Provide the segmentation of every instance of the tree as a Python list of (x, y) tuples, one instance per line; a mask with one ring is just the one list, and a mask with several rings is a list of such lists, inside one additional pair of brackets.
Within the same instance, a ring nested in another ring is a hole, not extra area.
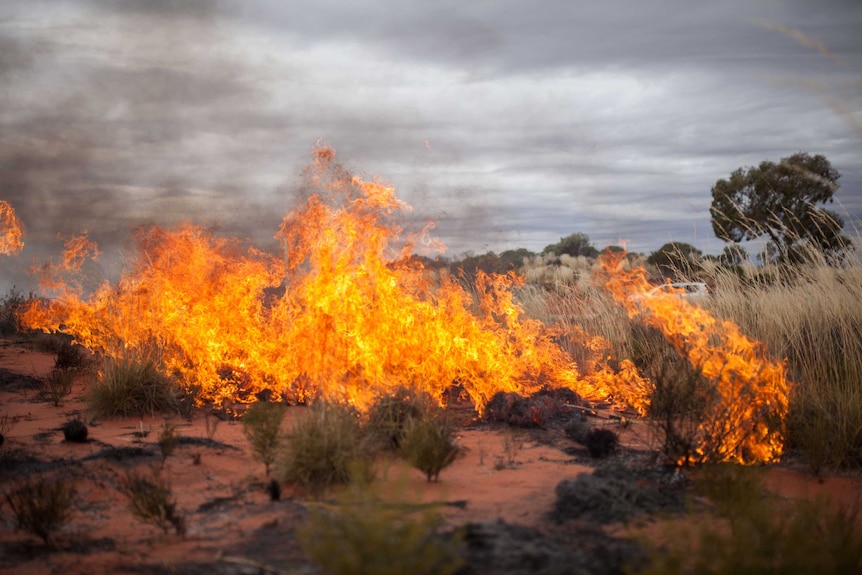
[(798, 153), (776, 162), (764, 161), (758, 167), (740, 168), (730, 174), (730, 179), (719, 179), (712, 189), (712, 202), (710, 210), (713, 230), (719, 239), (735, 243), (768, 236), (767, 252), (773, 261), (788, 263), (804, 261), (813, 248), (829, 258), (838, 256), (852, 245), (842, 230), (843, 220), (836, 214), (817, 205), (832, 202), (840, 175), (824, 156)]
[(560, 239), (558, 243), (549, 245), (544, 248), (543, 253), (552, 253), (558, 256), (565, 254), (575, 257), (582, 256), (592, 258), (598, 257), (599, 252), (590, 242), (588, 234), (577, 232)]
[(679, 242), (670, 242), (665, 244), (647, 258), (647, 263), (656, 266), (664, 277), (683, 279), (690, 277), (702, 258), (702, 251), (687, 243)]

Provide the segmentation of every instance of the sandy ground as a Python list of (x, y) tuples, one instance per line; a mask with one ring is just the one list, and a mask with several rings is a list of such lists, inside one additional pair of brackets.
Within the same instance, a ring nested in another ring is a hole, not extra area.
[[(0, 505), (0, 573), (61, 573), (65, 575), (136, 572), (141, 573), (189, 572), (188, 564), (232, 566), (217, 572), (313, 572), (302, 554), (294, 532), (307, 518), (308, 506), (321, 503), (285, 487), (280, 501), (270, 500), (263, 465), (253, 460), (239, 421), (227, 419), (214, 426), (201, 411), (188, 418), (172, 418), (181, 444), (163, 463), (157, 440), (166, 418), (102, 420), (89, 424), (89, 440), (82, 444), (65, 442), (60, 427), (68, 420), (86, 416), (83, 400), (87, 378), (76, 380), (71, 394), (56, 407), (41, 393), (37, 383), (53, 369), (55, 355), (33, 352), (7, 341), (0, 341), (0, 414), (17, 418), (0, 447), (0, 495), (21, 478), (30, 474), (63, 475), (71, 479), (77, 489), (72, 520), (56, 535), (56, 548), (48, 548), (28, 534), (16, 530), (7, 506)], [(592, 471), (592, 461), (560, 431), (520, 432), (476, 421), (467, 414), (457, 437), (463, 453), (452, 466), (442, 471), (439, 483), (428, 483), (423, 474), (399, 462), (386, 463), (376, 489), (385, 497), (406, 498), (412, 502), (437, 503), (451, 526), (499, 520), (540, 530), (547, 529), (559, 482)], [(160, 468), (170, 478), (179, 510), (186, 517), (187, 533), (183, 538), (132, 517), (125, 498), (117, 489), (118, 482), (130, 469), (144, 470)], [(766, 475), (770, 487), (787, 496), (811, 496), (826, 491), (849, 503), (860, 494), (859, 478), (836, 477), (819, 480), (799, 470), (773, 469)], [(624, 452), (648, 452), (648, 436), (638, 424), (625, 428), (606, 420), (620, 432)], [(305, 408), (289, 408), (286, 425)]]

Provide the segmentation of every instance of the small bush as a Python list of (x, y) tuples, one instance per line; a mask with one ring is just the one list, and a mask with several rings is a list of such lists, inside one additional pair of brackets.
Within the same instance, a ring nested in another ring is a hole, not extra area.
[(367, 491), (354, 487), (344, 495), (333, 510), (319, 508), (313, 509), (308, 524), (299, 529), (299, 538), (308, 557), (326, 573), (336, 575), (377, 575), (426, 574), (443, 575), (457, 572), (463, 566), (465, 553), (460, 536), (443, 536), (439, 531), (442, 523), (438, 515), (427, 507), (421, 508), (402, 503), (384, 503)]
[(44, 390), (47, 395), (55, 407), (59, 406), (63, 399), (71, 393), (72, 388), (76, 372), (70, 369), (59, 369), (55, 368), (48, 375), (44, 383)]
[(371, 451), (361, 429), (357, 412), (348, 406), (335, 403), (319, 402), (310, 408), (307, 416), (295, 423), (277, 460), (276, 473), (282, 481), (298, 484), (311, 492), (318, 492), (333, 485), (349, 483), (358, 473), (365, 475), (364, 479), (371, 475)]
[(66, 422), (62, 427), (65, 441), (73, 443), (86, 443), (88, 436), (88, 429), (85, 423), (79, 419), (74, 419)]
[(158, 441), (159, 446), (162, 459), (162, 465), (163, 467), (166, 460), (175, 450), (179, 443), (176, 433), (177, 426), (174, 422), (165, 421), (159, 436)]
[(566, 423), (563, 430), (566, 436), (576, 442), (581, 444), (585, 444), (586, 438), (591, 430), (590, 425), (583, 414), (577, 413)]
[(23, 483), (6, 493), (5, 498), (11, 509), (15, 519), (16, 527), (26, 531), (40, 538), (44, 543), (48, 544), (53, 533), (69, 520), (75, 489), (63, 479), (53, 480), (42, 478), (29, 478)]
[(619, 435), (610, 429), (600, 428), (595, 428), (585, 435), (584, 443), (592, 458), (602, 458), (615, 454), (619, 447)]
[(262, 462), (265, 466), (265, 474), (269, 477), (271, 465), (275, 460), (281, 441), (281, 426), (286, 410), (285, 405), (280, 403), (259, 402), (251, 405), (242, 418), (243, 430), (252, 447), (252, 454), (255, 460)]
[(440, 471), (451, 464), (455, 459), (458, 453), (458, 448), (454, 441), (454, 430), (452, 425), (441, 416), (410, 419), (406, 425), (401, 443), (400, 452), (410, 465), (425, 473), (428, 481), (438, 481)]
[(712, 574), (716, 575), (747, 574), (787, 574), (836, 575), (862, 572), (862, 533), (858, 506), (836, 506), (823, 499), (788, 501), (766, 495), (762, 485), (750, 470), (726, 466), (709, 472), (701, 491), (709, 495), (724, 521), (702, 521), (700, 529), (669, 533), (669, 543), (661, 548), (652, 548), (650, 565), (641, 575)]
[(371, 406), (365, 416), (364, 428), (369, 437), (385, 450), (394, 452), (398, 450), (406, 423), (411, 419), (420, 417), (432, 407), (433, 401), (425, 394), (402, 386), (392, 392), (377, 399)]
[(163, 530), (166, 535), (172, 527), (178, 535), (185, 535), (185, 519), (178, 513), (176, 503), (173, 498), (171, 484), (155, 470), (150, 477), (130, 470), (121, 480), (119, 484), (119, 491), (128, 498), (130, 509), (134, 516), (142, 520), (155, 525)]
[(6, 337), (20, 333), (20, 328), (19, 315), (34, 296), (25, 297), (23, 293), (17, 287), (13, 287), (7, 294), (0, 299), (0, 336)]
[(151, 415), (178, 411), (180, 392), (174, 381), (160, 370), (155, 360), (147, 358), (125, 357), (116, 359), (112, 358), (106, 361), (100, 377), (91, 385), (86, 399), (88, 407), (95, 417), (123, 417)]
[(56, 354), (54, 370), (64, 370), (85, 371), (90, 367), (90, 362), (83, 347), (74, 343), (70, 340), (64, 340)]

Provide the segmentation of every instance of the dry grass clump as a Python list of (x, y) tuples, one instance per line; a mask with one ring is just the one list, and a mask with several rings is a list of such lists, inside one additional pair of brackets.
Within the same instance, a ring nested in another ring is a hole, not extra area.
[(40, 477), (30, 477), (15, 487), (11, 488), (5, 495), (5, 500), (11, 509), (17, 528), (28, 532), (40, 538), (46, 544), (51, 543), (51, 538), (55, 531), (68, 521), (71, 513), (71, 507), (75, 492), (75, 488), (64, 479), (52, 480)]
[(172, 527), (179, 536), (185, 534), (185, 518), (178, 513), (176, 502), (173, 498), (170, 482), (155, 470), (150, 477), (135, 471), (130, 471), (121, 480), (119, 484), (119, 491), (129, 499), (129, 507), (133, 515), (160, 528), (167, 534)]
[(823, 499), (787, 501), (767, 493), (757, 475), (757, 470), (734, 465), (723, 465), (706, 469), (695, 488), (714, 504), (719, 519), (701, 521), (698, 529), (687, 528), (668, 533), (668, 544), (660, 548), (652, 546), (651, 565), (639, 573), (643, 575), (710, 574), (805, 574), (818, 575), (859, 573), (862, 568), (862, 531), (859, 526), (859, 507), (837, 506)]
[(338, 575), (378, 575), (425, 574), (444, 575), (457, 572), (464, 564), (464, 550), (461, 538), (456, 535), (445, 535), (440, 532), (442, 521), (432, 508), (396, 502), (384, 502), (365, 486), (353, 486), (340, 498), (334, 508), (312, 508), (309, 522), (298, 531), (305, 553), (327, 574)]
[(428, 482), (439, 480), (439, 475), (442, 470), (454, 462), (459, 450), (454, 440), (455, 434), (454, 426), (441, 414), (430, 414), (423, 417), (415, 417), (408, 420), (405, 425), (399, 451), (408, 463), (425, 474)]
[(281, 426), (286, 410), (286, 405), (279, 403), (259, 402), (251, 405), (242, 418), (243, 431), (251, 445), (253, 458), (265, 465), (265, 473), (269, 477), (271, 465), (275, 462), (281, 442)]
[(76, 374), (76, 370), (55, 368), (48, 375), (45, 379), (43, 386), (43, 390), (55, 407), (58, 407), (65, 397), (71, 393), (72, 388)]
[(89, 410), (96, 417), (124, 417), (150, 415), (161, 413), (177, 412), (180, 408), (181, 391), (175, 381), (161, 370), (157, 361), (151, 357), (130, 355), (123, 357), (106, 359), (101, 373), (90, 387), (86, 399)]
[(824, 466), (862, 466), (862, 386), (862, 336), (862, 267), (858, 255), (849, 257), (840, 266), (811, 253), (805, 264), (790, 266), (770, 265), (733, 271), (723, 268), (712, 270), (717, 287), (708, 304), (717, 315), (731, 318), (749, 335), (763, 342), (773, 356), (787, 358), (789, 377), (795, 384), (787, 424), (788, 446), (803, 451), (815, 471)]
[(400, 445), (406, 426), (411, 419), (422, 417), (434, 405), (432, 398), (423, 392), (402, 386), (376, 399), (372, 404), (365, 415), (363, 423), (363, 429), (373, 443), (385, 451), (397, 452)]
[(319, 493), (330, 486), (349, 483), (358, 473), (365, 479), (372, 475), (372, 453), (367, 438), (362, 432), (358, 413), (352, 408), (343, 404), (321, 401), (312, 405), (305, 416), (297, 421), (285, 438), (284, 447), (280, 449), (276, 462), (275, 476), (281, 481), (298, 484), (310, 492)]

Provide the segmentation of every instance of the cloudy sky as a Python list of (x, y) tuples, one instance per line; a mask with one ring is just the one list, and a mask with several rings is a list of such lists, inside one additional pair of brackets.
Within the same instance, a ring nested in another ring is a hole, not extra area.
[(727, 0), (723, 1), (423, 0), (4, 0), (0, 6), (0, 199), (11, 203), (27, 227), (26, 246), (17, 258), (0, 257), (0, 290), (28, 284), (21, 273), (35, 259), (58, 253), (63, 237), (84, 230), (108, 252), (140, 224), (196, 221), (269, 248), (283, 213), (289, 210), (312, 149), (321, 139), (336, 149), (340, 160), (357, 175), (387, 179), (413, 207), (416, 220), (433, 219), (450, 255), (523, 247), (536, 251), (572, 232), (586, 232), (597, 247), (625, 242), (631, 251), (652, 252), (668, 241), (686, 241), (711, 254), (725, 245), (713, 236), (708, 213), (711, 185), (735, 169), (803, 151), (824, 154), (842, 174), (838, 211), (851, 221), (862, 218), (862, 7), (858, 0)]

